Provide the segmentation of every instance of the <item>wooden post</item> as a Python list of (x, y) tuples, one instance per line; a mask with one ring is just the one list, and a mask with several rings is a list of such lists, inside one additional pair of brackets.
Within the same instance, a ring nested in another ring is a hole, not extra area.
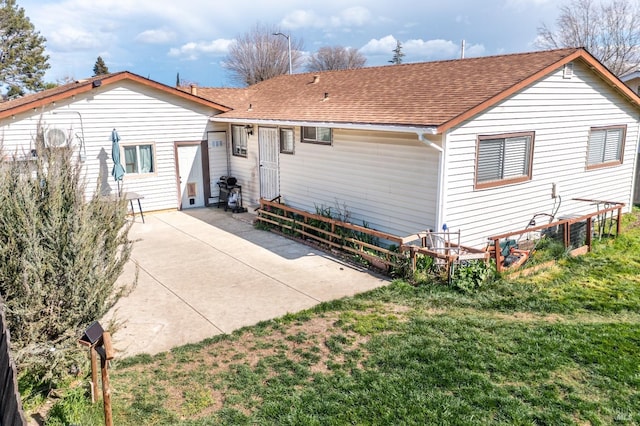
[(592, 223), (592, 218), (591, 216), (587, 218), (587, 225), (586, 240), (586, 244), (588, 247), (588, 251), (591, 251), (592, 241), (592, 227), (593, 221)]
[(416, 251), (415, 247), (411, 246), (410, 249), (411, 270), (411, 271), (413, 274), (416, 270)]
[(499, 239), (495, 239), (494, 242), (494, 252), (496, 264), (496, 270), (498, 273), (502, 272), (503, 268), (503, 266), (501, 262), (500, 261), (501, 255), (501, 251), (499, 241)]
[(621, 232), (621, 227), (622, 211), (622, 207), (619, 207), (617, 211), (617, 218), (616, 231), (616, 235), (619, 236)]
[(113, 359), (114, 355), (114, 352), (109, 332), (103, 332), (103, 341), (105, 353), (105, 357), (101, 361), (103, 403), (104, 407), (105, 426), (113, 426), (111, 402), (111, 397), (109, 379), (108, 368), (109, 360)]
[(98, 383), (97, 373), (98, 369), (97, 353), (95, 347), (91, 345), (90, 349), (91, 369), (91, 399), (92, 403), (95, 403), (99, 395), (97, 387)]

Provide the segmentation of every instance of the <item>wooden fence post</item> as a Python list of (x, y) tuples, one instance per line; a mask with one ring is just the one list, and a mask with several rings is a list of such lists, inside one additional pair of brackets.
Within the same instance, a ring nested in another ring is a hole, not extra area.
[(95, 346), (91, 346), (90, 349), (91, 371), (91, 400), (94, 404), (99, 397), (99, 395), (97, 387), (98, 383), (97, 373), (98, 369), (97, 352)]
[(103, 342), (105, 353), (104, 357), (101, 357), (102, 388), (103, 398), (103, 406), (104, 410), (105, 426), (113, 426), (110, 387), (108, 369), (109, 362), (114, 356), (114, 352), (109, 332), (103, 332)]

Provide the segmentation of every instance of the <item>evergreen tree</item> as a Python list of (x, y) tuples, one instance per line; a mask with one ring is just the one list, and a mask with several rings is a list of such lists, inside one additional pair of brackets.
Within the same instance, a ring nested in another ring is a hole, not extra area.
[(41, 130), (36, 140), (38, 156), (33, 162), (2, 160), (10, 157), (0, 152), (0, 294), (6, 308), (6, 317), (11, 334), (12, 349), (20, 376), (28, 375), (37, 384), (52, 385), (58, 377), (63, 376), (71, 365), (79, 365), (86, 355), (76, 341), (86, 326), (103, 315), (117, 300), (122, 290), (116, 282), (129, 258), (132, 243), (127, 239), (131, 222), (126, 220), (127, 208), (126, 200), (108, 201), (98, 195), (86, 200), (82, 169), (69, 147), (49, 148), (45, 146)]
[(396, 64), (400, 64), (404, 61), (403, 60), (402, 58), (406, 55), (402, 52), (402, 46), (400, 41), (398, 39), (397, 44), (395, 49), (393, 49), (394, 54), (392, 59), (388, 61), (389, 63)]
[(42, 89), (44, 84), (43, 79), (45, 72), (50, 66), (47, 61), (49, 57), (44, 53), (46, 39), (37, 32), (25, 13), (23, 8), (18, 7), (15, 0), (0, 0), (0, 89), (12, 97), (23, 95), (28, 91), (36, 91)]
[(109, 74), (109, 70), (101, 56), (98, 56), (95, 64), (93, 68), (94, 76)]

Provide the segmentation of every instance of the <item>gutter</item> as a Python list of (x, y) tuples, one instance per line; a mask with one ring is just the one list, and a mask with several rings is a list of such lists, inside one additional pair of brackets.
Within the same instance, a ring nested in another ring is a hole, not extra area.
[(210, 121), (218, 123), (230, 123), (259, 125), (270, 126), (290, 126), (313, 127), (324, 127), (355, 130), (376, 131), (387, 132), (410, 133), (415, 133), (420, 137), (426, 134), (433, 135), (437, 134), (437, 128), (429, 126), (424, 127), (418, 126), (389, 125), (379, 124), (355, 123), (326, 122), (308, 121), (278, 120), (248, 119), (242, 119), (224, 118), (213, 116)]

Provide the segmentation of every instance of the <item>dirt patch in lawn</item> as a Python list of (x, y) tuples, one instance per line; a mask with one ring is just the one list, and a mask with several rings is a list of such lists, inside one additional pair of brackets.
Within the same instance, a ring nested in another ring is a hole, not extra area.
[[(210, 343), (203, 343), (173, 350), (136, 364), (113, 369), (113, 382), (120, 388), (119, 393), (133, 397), (136, 383), (145, 382), (153, 384), (151, 391), (162, 396), (162, 404), (169, 410), (192, 420), (209, 415), (225, 406), (231, 406), (247, 414), (261, 402), (258, 395), (246, 395), (246, 389), (251, 389), (253, 383), (263, 383), (281, 374), (301, 373), (310, 381), (318, 374), (326, 374), (349, 363), (351, 368), (362, 368), (368, 353), (366, 346), (373, 333), (390, 333), (402, 323), (408, 308), (394, 304), (377, 304), (354, 313), (330, 312), (285, 324), (275, 322), (229, 335)], [(245, 381), (239, 386), (240, 379)]]

